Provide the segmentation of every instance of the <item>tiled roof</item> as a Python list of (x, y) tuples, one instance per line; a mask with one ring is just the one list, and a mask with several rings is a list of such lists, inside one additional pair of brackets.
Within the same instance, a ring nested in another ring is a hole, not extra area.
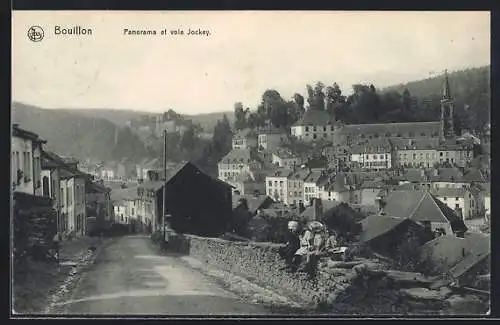
[(326, 125), (331, 125), (332, 123), (331, 119), (328, 113), (325, 111), (318, 110), (308, 109), (304, 114), (302, 118), (293, 125), (298, 126), (313, 126), (317, 125), (321, 126)]
[(390, 142), (386, 139), (375, 139), (371, 140), (367, 140), (361, 143), (356, 144), (351, 147), (351, 152), (354, 153), (386, 153), (391, 151), (391, 146)]
[(452, 210), (438, 199), (431, 195), (428, 191), (422, 190), (395, 190), (388, 195), (384, 209), (383, 208), (385, 215), (410, 219), (414, 221), (422, 222), (426, 221), (444, 223), (450, 223), (453, 229), (456, 231), (464, 230), (466, 227), (453, 210)]
[(360, 222), (362, 226), (362, 231), (360, 235), (360, 241), (367, 243), (386, 234), (400, 226), (410, 227), (410, 225), (413, 227), (421, 227), (413, 221), (409, 219), (400, 218), (391, 216), (377, 215), (372, 215), (367, 217)]
[(440, 133), (441, 127), (440, 122), (412, 122), (410, 123), (395, 123), (373, 124), (356, 124), (344, 125), (337, 131), (341, 134), (351, 134), (357, 136), (361, 134), (378, 134), (379, 136), (383, 136), (389, 132), (393, 138), (398, 134), (402, 135), (413, 131), (417, 137), (422, 133), (425, 133), (427, 137), (434, 133)]
[(442, 151), (451, 150), (472, 150), (473, 146), (473, 143), (467, 142), (463, 142), (455, 140), (447, 140), (444, 142), (439, 144), (438, 150), (444, 150)]
[(431, 259), (438, 268), (445, 272), (449, 271), (452, 276), (458, 277), (467, 272), (475, 264), (484, 260), (484, 258), (489, 258), (491, 254), (491, 243), (490, 236), (477, 233), (465, 233), (464, 238), (460, 238), (453, 235), (447, 235), (438, 237), (433, 240), (428, 242), (422, 247), (423, 253), (423, 257), (430, 257)]

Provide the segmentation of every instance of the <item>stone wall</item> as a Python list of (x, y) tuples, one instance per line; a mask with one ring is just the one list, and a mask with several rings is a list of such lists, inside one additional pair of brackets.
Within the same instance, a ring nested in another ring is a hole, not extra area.
[(290, 298), (306, 307), (317, 309), (328, 313), (349, 314), (446, 314), (467, 313), (463, 306), (474, 301), (474, 310), (468, 313), (479, 314), (485, 306), (483, 300), (458, 295), (448, 288), (449, 282), (441, 279), (430, 279), (416, 273), (393, 271), (382, 260), (358, 258), (351, 262), (324, 261), (320, 263), (315, 280), (309, 280), (305, 274), (283, 271), (284, 263), (278, 253), (281, 244), (232, 241), (188, 235), (180, 237), (179, 243), (183, 252), (210, 266), (244, 277), (253, 282)]

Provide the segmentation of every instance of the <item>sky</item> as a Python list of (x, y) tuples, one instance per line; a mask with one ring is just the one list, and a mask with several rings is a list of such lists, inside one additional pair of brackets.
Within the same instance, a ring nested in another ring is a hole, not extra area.
[[(377, 88), (426, 78), (444, 72), (490, 64), (490, 12), (333, 12), (311, 11), (262, 12), (242, 11), (140, 12), (82, 11), (78, 12), (14, 11), (12, 17), (12, 100), (47, 108), (100, 108), (129, 109), (148, 112), (161, 112), (171, 108), (180, 113), (195, 114), (233, 110), (235, 102), (240, 101), (247, 107), (256, 108), (265, 89), (277, 89), (284, 99), (290, 99), (295, 92), (306, 95), (306, 85), (321, 81), (329, 86), (337, 81), (344, 93), (349, 93), (353, 83), (373, 83)], [(92, 29), (92, 35), (55, 35), (56, 25), (66, 29), (78, 26)], [(171, 36), (170, 30), (185, 29), (209, 30), (210, 35)], [(28, 29), (34, 25), (42, 27), (45, 37), (39, 42), (32, 42), (28, 37)], [(157, 35), (127, 35), (125, 30), (157, 30)], [(161, 30), (167, 30), (167, 35), (161, 35)]]

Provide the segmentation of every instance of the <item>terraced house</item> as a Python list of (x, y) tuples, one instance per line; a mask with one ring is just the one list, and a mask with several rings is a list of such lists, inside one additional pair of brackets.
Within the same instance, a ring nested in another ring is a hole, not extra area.
[(37, 134), (20, 128), (18, 124), (13, 124), (11, 142), (11, 182), (12, 190), (16, 192), (22, 192), (27, 194), (40, 196), (42, 195), (41, 172), (41, 154), (43, 150), (43, 145), (47, 142), (39, 137)]
[(388, 140), (381, 139), (383, 140), (367, 141), (353, 146), (351, 150), (351, 168), (358, 168), (368, 170), (378, 170), (391, 169), (393, 165), (393, 154), (391, 145)]
[(248, 128), (241, 130), (233, 136), (232, 141), (232, 148), (235, 149), (242, 149), (257, 148), (257, 133), (253, 130), (249, 128)]
[(243, 180), (247, 179), (249, 177), (253, 170), (261, 168), (262, 164), (256, 153), (256, 148), (246, 148), (244, 149), (234, 149), (232, 150), (218, 162), (218, 178), (223, 181), (228, 183), (235, 187)]
[(261, 151), (265, 150), (272, 151), (276, 149), (287, 142), (288, 138), (287, 131), (279, 128), (269, 127), (261, 128), (257, 129), (258, 139), (258, 150)]

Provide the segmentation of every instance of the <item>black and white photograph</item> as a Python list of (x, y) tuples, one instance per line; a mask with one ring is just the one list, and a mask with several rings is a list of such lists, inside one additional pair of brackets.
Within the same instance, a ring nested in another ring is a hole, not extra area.
[(490, 168), (491, 50), (490, 11), (18, 11), (12, 11), (11, 178), (11, 317), (215, 318), (393, 317), (486, 317), (491, 314)]

